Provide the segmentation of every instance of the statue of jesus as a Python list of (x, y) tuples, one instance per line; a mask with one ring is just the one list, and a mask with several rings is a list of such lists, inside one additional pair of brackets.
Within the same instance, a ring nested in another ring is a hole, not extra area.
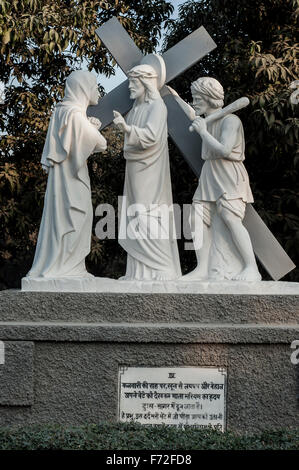
[[(127, 262), (126, 273), (122, 280), (166, 280), (175, 279), (181, 276), (180, 264), (176, 238), (174, 232), (174, 219), (172, 209), (172, 192), (170, 176), (168, 147), (167, 110), (159, 91), (165, 80), (162, 72), (163, 64), (162, 59), (156, 56), (158, 65), (156, 69), (151, 65), (144, 63), (131, 69), (129, 73), (129, 85), (130, 97), (135, 100), (132, 109), (125, 120), (118, 111), (114, 111), (114, 123), (125, 132), (124, 149), (124, 157), (126, 161), (126, 169), (122, 213), (120, 227), (126, 227), (126, 237), (119, 236), (119, 243), (127, 251)], [(130, 229), (133, 221), (136, 228), (136, 237)], [(156, 228), (152, 234), (151, 226)]]

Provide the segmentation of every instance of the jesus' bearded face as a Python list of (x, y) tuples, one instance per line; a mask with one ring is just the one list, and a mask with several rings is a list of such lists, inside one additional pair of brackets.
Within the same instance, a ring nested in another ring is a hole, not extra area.
[(145, 94), (145, 88), (144, 86), (138, 78), (130, 78), (129, 81), (129, 86), (130, 98), (135, 100), (139, 98)]

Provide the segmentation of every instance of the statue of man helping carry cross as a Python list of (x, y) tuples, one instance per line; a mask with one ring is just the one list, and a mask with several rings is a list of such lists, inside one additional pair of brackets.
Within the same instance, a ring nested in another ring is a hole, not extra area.
[[(294, 269), (295, 265), (253, 208), (252, 204), (247, 202), (243, 224), (250, 236), (254, 252), (266, 270), (274, 280), (278, 280)], [(159, 91), (168, 111), (167, 121), (169, 134), (196, 175), (200, 177), (202, 166), (206, 164), (201, 158), (201, 151), (202, 139), (198, 132), (190, 133), (188, 129), (191, 123), (189, 114), (186, 110), (187, 103), (179, 103), (165, 84)], [(214, 49), (216, 45), (205, 29), (202, 26), (166, 51), (162, 57), (166, 67), (166, 84), (182, 73)], [(98, 29), (97, 33), (120, 67), (126, 74), (143, 60), (144, 56), (116, 18), (112, 18)], [(215, 278), (235, 279), (236, 277), (250, 279), (259, 279), (259, 275), (253, 265), (246, 271), (242, 273), (247, 262), (241, 255), (236, 243), (231, 241), (229, 232), (222, 242), (223, 255), (212, 256), (213, 260), (221, 261), (215, 269), (211, 265), (209, 270)], [(128, 91), (128, 81), (125, 81), (102, 99), (100, 104), (89, 111), (89, 114), (98, 118), (103, 122), (102, 129), (114, 120), (113, 110), (117, 109), (123, 116), (131, 109), (132, 103)], [(216, 212), (213, 218), (213, 225), (216, 233), (228, 232), (228, 228)], [(225, 110), (220, 108), (213, 114), (218, 117)], [(227, 272), (227, 261), (234, 268)], [(212, 243), (210, 256), (217, 247)], [(216, 226), (220, 225), (222, 221), (222, 228), (216, 231)], [(232, 251), (235, 251), (233, 264), (231, 257)], [(209, 120), (210, 116), (206, 116), (205, 120)], [(220, 273), (216, 270), (221, 266)], [(233, 119), (239, 119), (235, 115)], [(234, 165), (240, 165), (235, 161)]]
[[(257, 266), (249, 234), (242, 222), (245, 214), (246, 204), (254, 202), (249, 183), (248, 175), (243, 163), (245, 156), (245, 143), (242, 122), (235, 114), (226, 114), (216, 119), (216, 114), (224, 105), (224, 94), (223, 87), (215, 78), (203, 77), (192, 83), (191, 89), (196, 116), (192, 123), (191, 129), (199, 133), (202, 139), (202, 147), (201, 158), (205, 161), (202, 170), (198, 185), (193, 198), (192, 225), (195, 225), (195, 218), (199, 213), (203, 221), (201, 233), (194, 231), (195, 246), (201, 246), (196, 251), (198, 265), (195, 270), (183, 277), (184, 280), (198, 280), (211, 278), (250, 281), (257, 281), (261, 279)], [(209, 123), (201, 117), (203, 115), (209, 118)], [(200, 235), (202, 240), (196, 240)]]

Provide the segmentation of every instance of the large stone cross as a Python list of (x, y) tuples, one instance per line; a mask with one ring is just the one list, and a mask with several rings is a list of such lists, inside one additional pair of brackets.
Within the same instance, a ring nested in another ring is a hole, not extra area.
[[(262, 264), (274, 280), (280, 279), (295, 267), (293, 262), (256, 212), (251, 204), (247, 204), (245, 217), (243, 222), (249, 232), (255, 253)], [(189, 128), (191, 121), (175, 98), (168, 90), (165, 85), (160, 91), (168, 110), (168, 130), (171, 137), (196, 175), (200, 176), (202, 166), (204, 162), (201, 158), (201, 137), (196, 132), (190, 133)], [(178, 76), (214, 49), (216, 45), (203, 26), (202, 26), (167, 51), (162, 56), (166, 66), (166, 83)], [(96, 31), (98, 35), (125, 74), (133, 67), (139, 64), (143, 57), (142, 53), (116, 18), (114, 16)], [(88, 107), (88, 115), (97, 117), (102, 123), (101, 130), (109, 125), (114, 120), (113, 109), (125, 114), (131, 109), (134, 101), (129, 98), (128, 79), (102, 98), (97, 106)]]

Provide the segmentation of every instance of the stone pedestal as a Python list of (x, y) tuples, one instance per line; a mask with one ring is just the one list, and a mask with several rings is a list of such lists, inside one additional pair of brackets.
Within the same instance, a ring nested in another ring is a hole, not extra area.
[(10, 290), (0, 292), (0, 339), (5, 343), (5, 364), (0, 365), (0, 426), (21, 425), (32, 423), (56, 423), (79, 424), (103, 421), (116, 421), (118, 409), (118, 366), (170, 367), (183, 366), (201, 367), (205, 366), (226, 367), (228, 383), (226, 409), (227, 429), (239, 432), (299, 426), (299, 379), (298, 366), (291, 363), (291, 342), (299, 339), (299, 308), (298, 283), (286, 294), (279, 293), (281, 283), (276, 283), (277, 287), (269, 294), (228, 294), (151, 293), (145, 294), (123, 293), (27, 292)]

